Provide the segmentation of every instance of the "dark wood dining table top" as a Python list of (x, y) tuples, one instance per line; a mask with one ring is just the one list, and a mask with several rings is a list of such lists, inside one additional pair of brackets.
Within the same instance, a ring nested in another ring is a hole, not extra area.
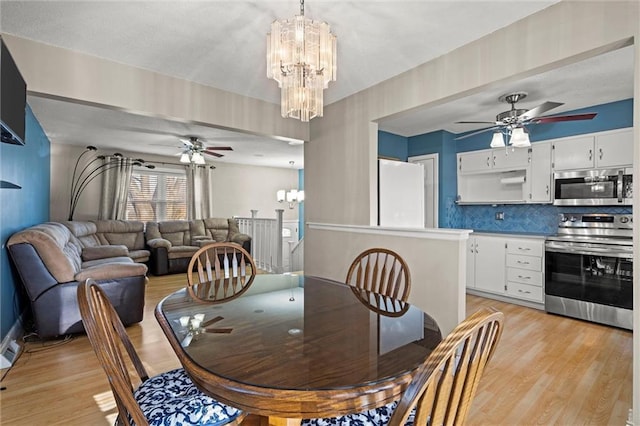
[[(323, 278), (291, 274), (269, 275), (257, 275), (249, 290), (238, 297), (221, 303), (204, 303), (191, 297), (184, 289), (169, 295), (157, 305), (155, 315), (182, 364), (199, 388), (219, 400), (259, 415), (294, 419), (340, 415), (380, 406), (399, 398), (414, 372), (441, 340), (441, 334), (435, 320), (412, 305), (401, 317), (388, 317), (372, 311), (356, 297), (348, 285)], [(180, 324), (180, 317), (191, 316), (204, 313), (203, 325), (194, 333)]]

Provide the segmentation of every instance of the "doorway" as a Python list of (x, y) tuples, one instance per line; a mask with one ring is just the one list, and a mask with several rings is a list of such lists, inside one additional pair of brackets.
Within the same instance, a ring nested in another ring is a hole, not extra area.
[(438, 171), (438, 153), (411, 157), (407, 160), (412, 163), (422, 164), (424, 168), (424, 198), (425, 206), (424, 224), (425, 228), (438, 228), (438, 190), (439, 186)]

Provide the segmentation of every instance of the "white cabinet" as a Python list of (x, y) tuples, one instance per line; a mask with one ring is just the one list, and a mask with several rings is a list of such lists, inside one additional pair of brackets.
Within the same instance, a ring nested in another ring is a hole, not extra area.
[(493, 169), (515, 170), (524, 169), (528, 167), (530, 160), (529, 150), (526, 148), (516, 148), (509, 147), (505, 148), (500, 148), (492, 150), (493, 162)]
[(552, 148), (550, 142), (540, 142), (532, 144), (531, 150), (531, 166), (529, 176), (530, 187), (529, 202), (536, 203), (552, 203), (551, 190), (551, 180), (552, 175), (551, 162), (551, 154)]
[(631, 166), (633, 159), (633, 133), (632, 129), (626, 129), (622, 131), (607, 133), (596, 135), (595, 146), (595, 158), (597, 167), (601, 168), (627, 166)]
[(491, 150), (483, 150), (481, 151), (476, 151), (465, 153), (461, 153), (457, 155), (458, 159), (458, 172), (461, 174), (475, 173), (489, 171), (492, 166), (492, 154)]
[(506, 294), (511, 297), (535, 302), (544, 303), (544, 291), (543, 262), (544, 244), (543, 240), (519, 239), (512, 238), (507, 240), (506, 245)]
[(495, 171), (524, 169), (528, 166), (530, 159), (528, 149), (522, 148), (500, 148), (462, 153), (458, 153), (458, 173), (463, 174), (478, 173)]
[(505, 289), (505, 238), (498, 236), (471, 236), (468, 243), (469, 255), (467, 259), (467, 286), (479, 290), (497, 293), (504, 293)]
[(564, 170), (619, 167), (632, 165), (633, 159), (633, 130), (628, 128), (589, 135), (559, 139), (553, 142), (554, 170)]
[(467, 246), (468, 251), (467, 264), (467, 288), (486, 296), (500, 298), (511, 301), (515, 299), (530, 302), (535, 302), (537, 306), (544, 303), (544, 240), (535, 238), (520, 238), (495, 234), (497, 235), (480, 235), (470, 236)]
[(476, 151), (458, 154), (458, 171), (457, 176), (458, 202), (464, 204), (517, 203), (524, 203), (529, 193), (529, 188), (526, 183), (526, 175), (530, 160), (529, 150), (521, 148), (500, 148), (496, 149)]
[(559, 140), (553, 142), (554, 164), (555, 170), (564, 170), (592, 168), (594, 163), (594, 136), (567, 138)]

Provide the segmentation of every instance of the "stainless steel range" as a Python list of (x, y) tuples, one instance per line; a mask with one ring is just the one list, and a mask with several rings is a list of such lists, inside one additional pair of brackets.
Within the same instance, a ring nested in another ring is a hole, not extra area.
[(547, 312), (573, 317), (632, 330), (633, 284), (633, 224), (631, 215), (605, 214), (560, 214), (557, 236), (547, 237), (545, 245), (545, 308)]

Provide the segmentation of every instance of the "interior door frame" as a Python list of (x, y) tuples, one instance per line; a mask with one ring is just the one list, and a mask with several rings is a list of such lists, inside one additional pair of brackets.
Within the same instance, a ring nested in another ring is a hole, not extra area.
[[(433, 220), (434, 224), (433, 228), (439, 228), (439, 176), (439, 154), (437, 153), (408, 157), (408, 162), (413, 163), (419, 163), (425, 160), (433, 160), (433, 184), (434, 188), (432, 200), (428, 200), (426, 196), (426, 190), (424, 199), (425, 205), (425, 221), (427, 216), (427, 210), (429, 207), (432, 211)], [(425, 166), (425, 180), (427, 175), (427, 169)], [(429, 206), (429, 201), (432, 204)]]

